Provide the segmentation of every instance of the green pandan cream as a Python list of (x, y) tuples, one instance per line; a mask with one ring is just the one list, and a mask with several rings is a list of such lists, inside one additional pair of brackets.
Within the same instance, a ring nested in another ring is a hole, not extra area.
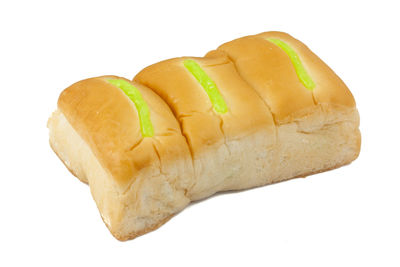
[(302, 63), (299, 57), (295, 51), (286, 43), (281, 40), (273, 38), (267, 39), (267, 40), (273, 43), (282, 49), (289, 57), (294, 67), (296, 72), (299, 79), (306, 88), (310, 90), (314, 89), (315, 85), (315, 83), (307, 72)]
[(132, 100), (136, 107), (138, 114), (140, 122), (140, 126), (143, 137), (152, 137), (154, 134), (153, 126), (150, 117), (150, 112), (147, 104), (142, 97), (140, 91), (128, 81), (121, 79), (108, 79), (108, 82), (115, 86), (119, 88)]
[(191, 59), (186, 59), (183, 63), (186, 68), (192, 74), (205, 90), (212, 104), (215, 111), (222, 114), (227, 112), (228, 108), (225, 101), (219, 91), (215, 83), (214, 82), (199, 65), (197, 62)]

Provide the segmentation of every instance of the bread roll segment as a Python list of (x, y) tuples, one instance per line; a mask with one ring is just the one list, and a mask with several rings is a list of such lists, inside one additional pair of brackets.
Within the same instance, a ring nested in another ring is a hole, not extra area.
[[(219, 191), (244, 189), (308, 175), (339, 167), (352, 161), (358, 156), (360, 149), (359, 117), (352, 94), (336, 74), (303, 44), (286, 33), (267, 32), (237, 39), (224, 44), (204, 57), (185, 57), (166, 60), (152, 65), (142, 70), (131, 81), (115, 76), (103, 76), (84, 80), (74, 84), (63, 91), (58, 102), (58, 108), (48, 121), (51, 147), (72, 173), (82, 181), (88, 183), (103, 220), (113, 235), (120, 240), (131, 239), (157, 228), (192, 201), (207, 197)], [(116, 84), (109, 83), (110, 79), (120, 79), (137, 89), (148, 107), (151, 126), (154, 132), (144, 134), (136, 103)], [(290, 55), (270, 38), (278, 39), (288, 45), (312, 81), (310, 87), (302, 81)], [(203, 86), (211, 84), (226, 108), (216, 110), (209, 92)], [(202, 82), (184, 64), (185, 60), (193, 60), (208, 80)]]
[[(223, 44), (216, 50), (209, 52), (205, 57), (212, 57), (216, 55), (225, 55), (233, 61), (240, 75), (257, 93), (271, 110), (277, 129), (277, 141), (273, 150), (275, 161), (272, 181), (279, 181), (298, 176), (319, 172), (346, 164), (358, 157), (360, 146), (359, 117), (352, 94), (340, 78), (320, 59), (303, 44), (286, 33), (278, 32), (265, 32), (257, 35), (243, 37)], [(299, 78), (288, 54), (281, 48), (269, 40), (273, 38), (283, 41), (293, 49), (315, 84), (312, 90), (306, 88)]]
[(329, 104), (323, 106), (327, 107), (329, 105), (333, 108), (342, 107), (355, 108), (355, 101), (353, 96), (350, 91), (341, 79), (316, 55), (305, 45), (301, 42), (288, 34), (281, 32), (264, 32), (255, 36), (266, 40), (273, 38), (280, 39), (288, 44), (296, 51), (305, 67), (316, 84), (315, 88), (312, 91), (316, 104)]
[[(204, 89), (185, 67), (184, 63), (187, 58), (177, 58), (168, 60), (149, 66), (136, 75), (134, 80), (148, 86), (163, 98), (171, 108), (181, 124), (182, 130), (187, 139), (192, 152), (196, 180), (195, 185), (190, 192), (191, 199), (195, 200), (203, 198), (222, 190), (231, 190), (254, 186), (265, 178), (264, 173), (260, 171), (266, 167), (271, 159), (267, 153), (269, 149), (275, 142), (275, 127), (271, 113), (252, 88), (247, 85), (240, 77), (231, 61), (226, 56), (216, 56), (208, 58), (193, 58), (217, 86), (228, 107), (228, 112), (221, 114), (215, 111)], [(243, 155), (246, 155), (247, 164), (243, 164)]]
[(144, 86), (137, 83), (133, 83), (149, 106), (151, 120), (154, 126), (154, 136), (142, 138), (138, 116), (134, 104), (120, 89), (109, 83), (106, 79), (124, 79), (114, 76), (104, 76), (80, 81), (63, 91), (58, 102), (58, 109), (49, 120), (50, 142), (53, 149), (78, 178), (89, 183), (91, 191), (104, 221), (114, 236), (122, 240), (132, 238), (153, 228), (187, 205), (190, 200), (186, 195), (188, 190), (192, 185), (193, 170), (190, 152), (176, 120), (166, 104), (153, 92)]

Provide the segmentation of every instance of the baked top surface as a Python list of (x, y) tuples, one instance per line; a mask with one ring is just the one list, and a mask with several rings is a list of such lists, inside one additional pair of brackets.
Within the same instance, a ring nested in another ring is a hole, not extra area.
[[(226, 54), (235, 64), (242, 78), (252, 86), (267, 104), (270, 108), (277, 123), (286, 123), (298, 118), (314, 112), (318, 109), (318, 104), (322, 104), (336, 108), (346, 109), (355, 107), (354, 99), (350, 91), (340, 78), (320, 59), (313, 53), (304, 44), (285, 33), (279, 32), (267, 32), (256, 35), (243, 37), (223, 44), (218, 49)], [(284, 50), (268, 39), (277, 39), (283, 41), (296, 52), (300, 61), (314, 82), (316, 86), (311, 90), (305, 87), (301, 81), (289, 56)], [(209, 55), (213, 55), (212, 51)]]
[(62, 92), (58, 102), (58, 106), (70, 123), (90, 146), (104, 167), (111, 172), (118, 183), (122, 186), (126, 186), (142, 169), (152, 167), (161, 168), (161, 161), (170, 161), (189, 158), (190, 153), (185, 140), (181, 133), (180, 127), (174, 116), (168, 107), (154, 92), (142, 85), (131, 82), (141, 93), (143, 98), (149, 106), (151, 120), (154, 127), (154, 137), (143, 137), (141, 132), (138, 114), (134, 104), (122, 90), (108, 82), (107, 79), (124, 79), (116, 76), (102, 76), (81, 81), (72, 85)]
[[(181, 125), (183, 132), (192, 148), (194, 153), (199, 153), (208, 145), (217, 145), (222, 143), (224, 139), (230, 141), (260, 130), (266, 131), (273, 135), (275, 126), (270, 111), (253, 89), (240, 77), (231, 61), (225, 56), (215, 56), (203, 58), (174, 58), (151, 65), (140, 72), (135, 76), (134, 80), (146, 85), (157, 93), (168, 103)], [(184, 62), (188, 59), (195, 60), (214, 82), (226, 103), (228, 110), (223, 114), (216, 112), (207, 94), (200, 84), (185, 67)]]

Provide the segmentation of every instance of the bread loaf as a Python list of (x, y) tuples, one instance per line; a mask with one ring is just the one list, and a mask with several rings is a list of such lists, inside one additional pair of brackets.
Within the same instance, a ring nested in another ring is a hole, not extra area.
[(347, 164), (357, 158), (360, 148), (359, 118), (354, 99), (347, 87), (333, 71), (303, 44), (289, 35), (281, 32), (267, 32), (261, 34), (240, 38), (224, 44), (202, 57), (185, 57), (166, 60), (147, 67), (137, 74), (132, 81), (117, 76), (102, 76), (77, 82), (63, 91), (58, 99), (58, 108), (49, 119), (50, 141), (51, 147), (72, 173), (82, 181), (88, 183), (103, 220), (113, 235), (120, 240), (131, 239), (157, 228), (194, 200), (205, 198), (219, 191), (245, 189), (321, 172)]

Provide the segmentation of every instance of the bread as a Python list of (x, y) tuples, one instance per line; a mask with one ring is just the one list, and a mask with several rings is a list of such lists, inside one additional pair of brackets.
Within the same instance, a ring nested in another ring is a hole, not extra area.
[(137, 74), (132, 81), (114, 76), (103, 76), (77, 82), (63, 91), (58, 101), (58, 108), (49, 119), (50, 145), (70, 171), (82, 181), (88, 183), (103, 220), (113, 235), (120, 240), (131, 239), (157, 228), (192, 201), (205, 198), (219, 191), (245, 189), (321, 172), (347, 164), (357, 158), (360, 148), (359, 117), (352, 94), (336, 74), (303, 44), (289, 35), (281, 32), (269, 32), (245, 37), (224, 44), (202, 58), (183, 57), (166, 60), (147, 67)]

